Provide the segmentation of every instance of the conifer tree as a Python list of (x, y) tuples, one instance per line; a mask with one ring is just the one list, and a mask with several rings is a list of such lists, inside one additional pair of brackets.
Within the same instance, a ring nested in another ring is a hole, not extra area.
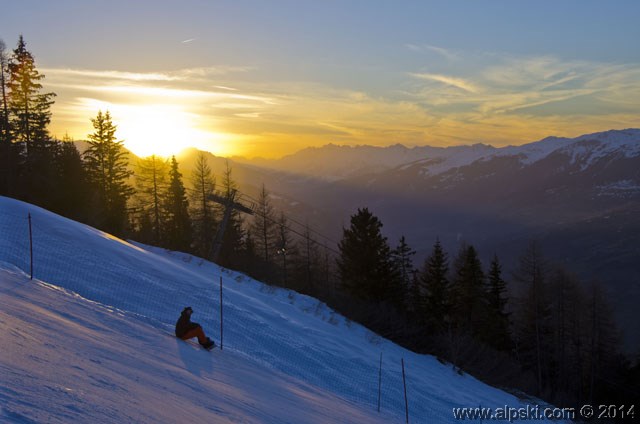
[(399, 307), (410, 308), (408, 304), (408, 300), (410, 297), (410, 291), (414, 269), (412, 257), (416, 254), (416, 251), (411, 249), (407, 243), (404, 235), (402, 235), (396, 248), (391, 253), (393, 267), (397, 277), (397, 282), (398, 286), (396, 303)]
[(300, 281), (304, 282), (303, 289), (308, 291), (313, 290), (314, 286), (319, 280), (319, 275), (318, 275), (320, 266), (319, 262), (320, 256), (318, 242), (312, 237), (311, 229), (308, 223), (306, 222), (297, 258), (296, 270), (297, 278)]
[(502, 267), (496, 254), (494, 257), (490, 265), (487, 277), (488, 314), (487, 319), (487, 325), (485, 337), (485, 341), (491, 345), (496, 349), (506, 351), (511, 348), (511, 342), (509, 330), (509, 313), (506, 312), (506, 306), (508, 301), (506, 283), (502, 277)]
[(21, 35), (17, 47), (13, 51), (7, 65), (6, 82), (6, 96), (8, 112), (2, 113), (9, 118), (10, 143), (8, 147), (10, 171), (8, 175), (12, 180), (11, 187), (18, 197), (45, 207), (51, 207), (55, 168), (54, 164), (57, 142), (50, 139), (47, 128), (51, 117), (50, 109), (55, 93), (41, 93), (42, 87), (40, 81), (45, 77), (36, 69), (34, 57), (27, 49), (23, 38)]
[(461, 248), (454, 262), (453, 279), (451, 288), (452, 310), (452, 321), (464, 331), (475, 336), (479, 336), (481, 332), (481, 328), (485, 325), (485, 319), (487, 315), (487, 301), (485, 293), (485, 278), (477, 252), (473, 246), (464, 244)]
[(208, 198), (215, 192), (216, 181), (211, 169), (207, 162), (207, 157), (203, 152), (199, 152), (195, 167), (191, 176), (191, 190), (189, 191), (191, 208), (191, 214), (194, 230), (194, 243), (195, 251), (203, 257), (206, 257), (211, 251), (216, 228), (215, 221), (215, 203)]
[[(236, 268), (244, 262), (246, 262), (246, 258), (244, 246), (244, 240), (245, 236), (243, 228), (243, 220), (239, 212), (235, 209), (233, 209), (224, 235), (220, 252), (219, 261), (220, 265), (232, 268)], [(237, 189), (237, 185), (233, 178), (232, 169), (227, 160), (225, 163), (225, 169), (223, 173), (222, 190), (223, 195), (227, 198), (231, 198)], [(222, 215), (223, 211), (219, 213)]]
[(170, 249), (175, 250), (186, 251), (190, 250), (192, 233), (191, 222), (189, 215), (189, 206), (185, 189), (181, 174), (178, 168), (178, 163), (174, 156), (172, 156), (170, 165), (168, 190), (164, 199), (164, 208), (166, 215), (166, 224), (165, 245)]
[(368, 208), (359, 209), (351, 218), (351, 226), (347, 229), (343, 229), (343, 237), (339, 244), (340, 256), (337, 262), (342, 285), (351, 295), (357, 298), (379, 302), (388, 300), (393, 277), (391, 259), (391, 253), (386, 238), (381, 234), (382, 222), (367, 209)]
[[(164, 198), (169, 189), (169, 165), (167, 161), (155, 155), (139, 159), (136, 168), (135, 176), (136, 192), (135, 199), (137, 208), (139, 225), (140, 229), (145, 225), (144, 230), (139, 235), (146, 233), (151, 235), (151, 239), (141, 239), (140, 241), (157, 245), (162, 243), (164, 239), (165, 217), (165, 211), (163, 207)], [(144, 215), (145, 219), (141, 219)]]
[(263, 183), (258, 200), (258, 204), (256, 205), (255, 218), (251, 230), (255, 237), (255, 242), (257, 250), (261, 254), (266, 266), (271, 261), (275, 251), (275, 242), (277, 230), (273, 207), (269, 198), (269, 193)]
[(552, 349), (552, 367), (555, 371), (552, 383), (557, 394), (556, 398), (566, 404), (570, 401), (569, 396), (577, 400), (580, 396), (584, 383), (582, 376), (583, 370), (575, 367), (582, 367), (584, 353), (580, 347), (584, 342), (585, 315), (584, 310), (588, 309), (584, 301), (584, 297), (578, 286), (578, 281), (562, 268), (556, 268), (552, 274), (550, 280), (550, 289), (553, 301), (551, 305), (551, 313), (553, 332)]
[(431, 328), (437, 331), (442, 331), (446, 327), (446, 323), (450, 318), (451, 307), (450, 300), (451, 296), (450, 291), (450, 283), (447, 275), (449, 266), (446, 252), (442, 247), (441, 242), (437, 239), (430, 255), (426, 260), (423, 269), (419, 279), (419, 286), (416, 288), (414, 296), (420, 296), (419, 302), (414, 309), (423, 313), (424, 319)]
[(537, 243), (531, 242), (520, 258), (519, 266), (514, 275), (514, 279), (522, 285), (525, 293), (518, 316), (518, 354), (524, 368), (532, 370), (535, 375), (538, 395), (542, 394), (548, 380), (548, 370), (551, 336), (552, 332), (550, 322), (550, 304), (547, 283), (547, 264)]
[(82, 161), (82, 156), (73, 142), (67, 135), (61, 142), (56, 144), (56, 150), (55, 163), (53, 200), (51, 206), (52, 210), (69, 218), (83, 222), (87, 222), (89, 214), (89, 201), (90, 189), (87, 179), (87, 174)]
[(284, 287), (291, 287), (288, 283), (288, 272), (291, 264), (295, 259), (297, 249), (292, 239), (287, 218), (283, 212), (281, 212), (277, 225), (276, 252), (281, 261), (280, 265), (282, 277), (282, 283)]
[(122, 141), (118, 141), (115, 136), (116, 128), (108, 111), (103, 114), (100, 110), (95, 118), (91, 119), (95, 132), (88, 135), (88, 148), (83, 155), (89, 179), (96, 191), (94, 210), (98, 210), (100, 214), (95, 220), (97, 225), (108, 231), (119, 235), (123, 233), (128, 221), (127, 210), (127, 202), (134, 190), (128, 185), (128, 179), (132, 173), (128, 168), (127, 156), (128, 152), (124, 149)]
[(588, 318), (586, 332), (587, 338), (586, 342), (587, 350), (588, 379), (587, 400), (595, 403), (606, 395), (606, 387), (609, 380), (615, 375), (618, 362), (619, 335), (606, 294), (599, 284), (595, 283), (590, 290), (589, 303), (587, 314)]
[(47, 127), (51, 118), (50, 108), (53, 103), (54, 93), (41, 93), (42, 85), (40, 81), (45, 77), (36, 70), (34, 57), (26, 48), (26, 43), (21, 35), (18, 44), (8, 65), (9, 108), (13, 119), (12, 130), (12, 138), (15, 142), (24, 143), (27, 164), (32, 153), (34, 143), (43, 142), (48, 138)]

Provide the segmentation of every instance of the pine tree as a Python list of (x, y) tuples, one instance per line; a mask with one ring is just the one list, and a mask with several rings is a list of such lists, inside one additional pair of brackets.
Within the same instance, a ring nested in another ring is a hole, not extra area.
[(553, 330), (552, 351), (552, 366), (554, 377), (551, 383), (556, 394), (555, 398), (566, 404), (573, 398), (574, 402), (578, 400), (583, 385), (582, 370), (577, 370), (576, 366), (582, 366), (583, 353), (578, 347), (584, 343), (583, 330), (585, 326), (583, 318), (584, 312), (584, 297), (578, 287), (579, 282), (563, 268), (558, 268), (552, 273), (549, 285), (553, 301), (551, 305), (551, 317)]
[(100, 111), (95, 119), (91, 119), (95, 132), (88, 135), (88, 142), (89, 146), (84, 155), (85, 164), (90, 181), (95, 188), (96, 193), (94, 210), (101, 211), (100, 215), (95, 220), (97, 225), (108, 231), (119, 235), (123, 233), (128, 221), (127, 212), (127, 201), (134, 191), (126, 182), (132, 173), (128, 168), (127, 153), (123, 146), (123, 142), (115, 138), (116, 127), (112, 122), (111, 117), (108, 111), (104, 114)]
[(192, 172), (191, 181), (192, 188), (189, 192), (192, 208), (190, 213), (192, 218), (194, 230), (194, 239), (195, 251), (203, 257), (207, 257), (211, 251), (216, 228), (214, 202), (208, 198), (215, 192), (216, 181), (211, 169), (207, 162), (207, 157), (203, 152), (199, 152), (195, 167)]
[(136, 168), (135, 177), (136, 191), (135, 200), (137, 208), (138, 220), (141, 229), (143, 221), (142, 217), (145, 217), (144, 226), (151, 225), (144, 229), (143, 233), (149, 233), (152, 239), (140, 239), (144, 242), (157, 245), (161, 244), (164, 238), (165, 216), (165, 211), (162, 206), (163, 201), (169, 188), (169, 166), (167, 161), (155, 155), (139, 159)]
[(436, 331), (443, 331), (446, 327), (447, 323), (450, 319), (451, 309), (450, 299), (451, 295), (450, 290), (450, 284), (447, 276), (449, 267), (448, 262), (447, 255), (442, 247), (441, 242), (437, 239), (430, 255), (426, 260), (421, 274), (419, 278), (419, 286), (414, 289), (414, 297), (419, 296), (418, 303), (415, 307), (416, 310), (421, 312), (426, 322), (430, 328)]
[(381, 235), (382, 222), (367, 209), (368, 208), (358, 209), (356, 214), (352, 215), (350, 228), (343, 230), (343, 237), (339, 244), (340, 256), (337, 262), (339, 272), (343, 287), (353, 296), (357, 298), (379, 302), (388, 300), (393, 277), (391, 259), (391, 254), (386, 237)]
[(525, 293), (518, 316), (518, 354), (524, 368), (533, 370), (536, 376), (537, 394), (541, 395), (548, 381), (550, 342), (552, 332), (550, 324), (550, 304), (547, 283), (547, 264), (537, 243), (531, 242), (521, 257), (519, 266), (514, 275), (515, 280), (524, 286)]
[(473, 246), (469, 245), (463, 245), (454, 263), (452, 291), (452, 309), (453, 321), (472, 334), (478, 335), (483, 324), (483, 319), (486, 315), (486, 298), (484, 290), (485, 284), (485, 278), (477, 252)]
[(587, 315), (588, 321), (586, 347), (587, 345), (588, 383), (587, 400), (594, 403), (605, 396), (607, 383), (615, 373), (618, 362), (620, 340), (619, 333), (612, 315), (612, 311), (604, 291), (598, 284), (592, 284)]
[(18, 44), (8, 65), (9, 108), (13, 119), (13, 142), (24, 143), (26, 148), (25, 152), (27, 164), (32, 153), (34, 143), (42, 142), (48, 138), (47, 127), (50, 121), (51, 115), (50, 109), (55, 93), (40, 93), (42, 86), (39, 82), (45, 77), (36, 70), (34, 57), (26, 48), (26, 43), (21, 35)]
[(255, 213), (255, 218), (251, 230), (252, 234), (254, 234), (257, 251), (261, 253), (266, 267), (270, 262), (275, 252), (275, 242), (277, 230), (273, 207), (269, 198), (269, 193), (263, 183)]
[(303, 282), (302, 286), (302, 290), (307, 292), (312, 293), (315, 286), (319, 281), (320, 260), (319, 246), (317, 241), (313, 238), (309, 224), (306, 222), (303, 234), (296, 263), (296, 272), (297, 280)]
[(281, 265), (282, 283), (284, 287), (288, 287), (297, 288), (291, 286), (291, 284), (288, 285), (288, 273), (289, 269), (288, 265), (294, 261), (297, 251), (296, 247), (292, 239), (287, 218), (282, 211), (277, 223), (277, 237), (275, 246), (277, 255), (281, 258)]
[(166, 215), (166, 224), (165, 245), (171, 250), (189, 251), (191, 244), (192, 231), (191, 222), (189, 215), (189, 206), (184, 185), (182, 179), (182, 174), (179, 172), (177, 160), (172, 156), (170, 165), (168, 190), (164, 199), (164, 208)]
[[(248, 259), (245, 254), (244, 243), (245, 234), (243, 228), (243, 220), (239, 212), (235, 209), (233, 209), (225, 232), (218, 260), (220, 265), (231, 268), (236, 268)], [(227, 160), (225, 164), (225, 169), (223, 173), (222, 190), (223, 195), (228, 199), (232, 197), (237, 189), (237, 185), (233, 179), (232, 170)], [(219, 213), (222, 215), (223, 211)]]
[(409, 302), (410, 296), (410, 292), (414, 270), (412, 256), (416, 255), (416, 251), (411, 249), (407, 243), (404, 234), (400, 239), (397, 247), (391, 253), (393, 267), (397, 275), (398, 291), (396, 302), (397, 305), (406, 309), (410, 308)]
[(34, 57), (27, 49), (23, 37), (20, 36), (18, 44), (7, 65), (6, 85), (7, 112), (2, 113), (8, 117), (10, 135), (9, 154), (10, 168), (9, 177), (12, 178), (11, 188), (18, 197), (45, 207), (51, 207), (54, 176), (54, 165), (57, 143), (49, 138), (47, 127), (51, 117), (50, 110), (55, 93), (41, 93), (42, 88), (41, 80), (45, 77), (36, 69)]
[(74, 143), (67, 135), (63, 140), (56, 145), (55, 168), (54, 186), (51, 210), (69, 218), (83, 222), (87, 222), (89, 214), (89, 203), (90, 189), (87, 179), (87, 174), (84, 168), (81, 155)]
[(496, 254), (490, 265), (487, 277), (488, 288), (487, 286), (488, 308), (487, 325), (484, 340), (498, 350), (507, 351), (511, 349), (512, 345), (509, 330), (509, 313), (506, 312), (506, 306), (508, 301), (506, 283), (502, 277), (502, 267)]

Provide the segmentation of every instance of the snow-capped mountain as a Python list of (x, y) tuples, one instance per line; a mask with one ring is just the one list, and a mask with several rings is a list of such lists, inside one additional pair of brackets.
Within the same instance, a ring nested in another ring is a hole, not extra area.
[(496, 149), (492, 146), (480, 144), (469, 146), (440, 147), (424, 146), (410, 148), (400, 144), (386, 147), (380, 147), (363, 145), (359, 146), (339, 146), (331, 144), (319, 148), (313, 147), (304, 149), (294, 154), (275, 160), (234, 158), (236, 162), (260, 167), (271, 170), (321, 179), (329, 182), (362, 175), (380, 173), (406, 164), (425, 161), (430, 163), (447, 164), (443, 166), (459, 166), (489, 154)]
[[(299, 221), (307, 220), (318, 230), (333, 240), (340, 240), (341, 231), (357, 208), (366, 206), (383, 220), (385, 233), (393, 245), (402, 234), (418, 250), (417, 261), (425, 257), (437, 236), (451, 252), (455, 252), (461, 239), (473, 243), (487, 259), (497, 253), (510, 269), (516, 265), (519, 253), (531, 239), (540, 240), (552, 260), (564, 264), (587, 281), (598, 279), (610, 289), (619, 321), (624, 330), (628, 348), (635, 351), (640, 345), (640, 322), (634, 316), (635, 304), (640, 301), (640, 270), (637, 266), (640, 253), (637, 241), (640, 235), (640, 129), (602, 131), (573, 138), (550, 137), (528, 144), (498, 148), (482, 145), (443, 148), (394, 146), (385, 148), (367, 146), (353, 147), (328, 146), (306, 150), (279, 161), (270, 161), (268, 168), (246, 163), (231, 162), (241, 191), (256, 197), (262, 183), (274, 194), (273, 205)], [(212, 161), (214, 172), (220, 174), (222, 159)]]
[(640, 129), (625, 129), (583, 135), (575, 138), (549, 137), (535, 142), (498, 148), (489, 145), (481, 144), (445, 147), (420, 146), (411, 148), (398, 144), (386, 147), (366, 146), (341, 146), (330, 144), (320, 147), (307, 148), (277, 160), (233, 158), (237, 163), (251, 165), (271, 170), (312, 177), (331, 181), (385, 172), (398, 167), (403, 168), (415, 165), (423, 166), (422, 176), (432, 176), (459, 167), (468, 165), (478, 160), (489, 160), (495, 157), (518, 157), (522, 164), (532, 164), (559, 150), (568, 150), (579, 155), (582, 150), (597, 149), (593, 153), (592, 160), (607, 154), (618, 152), (629, 157), (640, 155)]

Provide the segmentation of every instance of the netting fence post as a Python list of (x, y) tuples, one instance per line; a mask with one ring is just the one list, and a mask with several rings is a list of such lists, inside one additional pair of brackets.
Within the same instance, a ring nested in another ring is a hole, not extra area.
[(378, 409), (377, 407), (378, 412), (380, 412), (381, 400), (381, 382), (382, 372), (381, 374), (382, 366), (382, 357), (383, 355), (381, 351), (380, 356), (379, 375), (378, 395)]
[(405, 373), (404, 360), (402, 357), (401, 361), (402, 367), (402, 372), (404, 391), (405, 405), (406, 419), (406, 423), (408, 424), (409, 423), (409, 419), (408, 402), (407, 395), (406, 382)]
[(221, 275), (220, 278), (220, 349), (223, 350), (223, 280)]
[(33, 280), (33, 248), (32, 227), (32, 220), (31, 215), (32, 214), (28, 213), (28, 219), (29, 235), (30, 255), (30, 279)]

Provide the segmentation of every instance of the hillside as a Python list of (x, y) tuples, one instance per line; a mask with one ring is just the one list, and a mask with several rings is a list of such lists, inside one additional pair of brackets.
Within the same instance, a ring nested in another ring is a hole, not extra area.
[[(428, 417), (439, 422), (454, 421), (450, 408), (460, 406), (522, 406), (521, 400), (466, 375), (460, 375), (431, 356), (414, 354), (339, 316), (317, 300), (292, 292), (273, 288), (189, 255), (131, 244), (94, 229), (13, 199), (0, 198), (0, 244), (3, 344), (1, 359), (0, 395), (5, 419), (41, 421), (119, 422), (130, 420), (146, 422), (175, 422), (169, 418), (184, 413), (182, 406), (177, 413), (175, 405), (186, 404), (193, 418), (206, 417), (205, 422), (241, 421), (246, 422), (399, 422), (405, 417), (400, 360), (407, 364), (407, 386), (412, 422), (421, 422)], [(196, 312), (195, 318), (219, 341), (218, 282), (221, 276), (224, 286), (224, 351), (206, 352), (177, 341), (170, 333), (181, 308), (190, 304)], [(23, 271), (29, 269), (26, 214), (33, 216), (35, 281), (29, 281)], [(379, 356), (383, 352), (382, 391), (382, 416), (376, 414)]]
[[(636, 306), (640, 299), (640, 271), (638, 267), (640, 227), (635, 217), (640, 209), (640, 129), (627, 129), (588, 134), (573, 138), (549, 137), (532, 143), (491, 149), (481, 145), (441, 149), (425, 153), (427, 148), (376, 147), (340, 148), (333, 146), (300, 152), (300, 161), (316, 164), (311, 169), (352, 166), (355, 174), (331, 181), (263, 169), (261, 180), (256, 167), (251, 181), (262, 181), (279, 197), (276, 205), (300, 220), (308, 215), (320, 231), (337, 241), (341, 236), (341, 229), (358, 207), (367, 206), (383, 221), (385, 234), (393, 246), (402, 234), (418, 252), (416, 265), (421, 265), (437, 236), (451, 254), (455, 254), (461, 241), (472, 243), (480, 252), (486, 262), (497, 253), (509, 272), (516, 267), (519, 255), (531, 240), (538, 240), (551, 263), (564, 265), (586, 282), (599, 281), (609, 292), (618, 322), (624, 333), (625, 349), (634, 355), (640, 347), (640, 321), (636, 319)], [(390, 161), (408, 159), (407, 152), (421, 152), (426, 156), (395, 166), (375, 166), (388, 152)], [(359, 173), (363, 162), (375, 171)], [(343, 152), (351, 161), (337, 160)]]

